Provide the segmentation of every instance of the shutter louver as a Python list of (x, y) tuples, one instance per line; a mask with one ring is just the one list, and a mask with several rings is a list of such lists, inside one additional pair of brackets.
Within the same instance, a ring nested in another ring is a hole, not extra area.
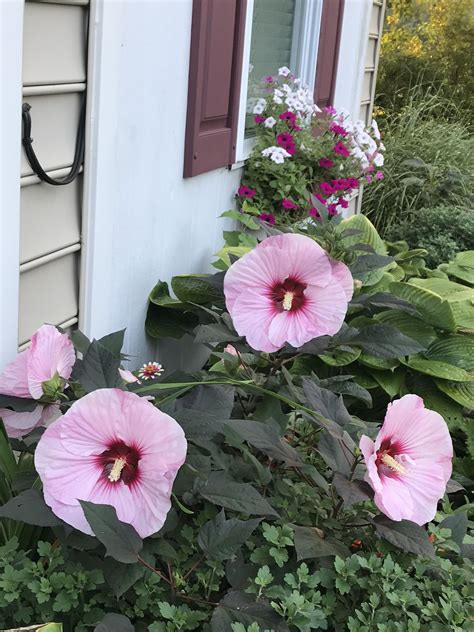
[(184, 177), (191, 177), (221, 167), (227, 167), (235, 161), (235, 147), (237, 130), (246, 6), (246, 0), (193, 0), (193, 6), (187, 114), (184, 168)]
[(344, 0), (324, 0), (323, 4), (318, 52), (314, 97), (315, 103), (321, 108), (332, 104), (335, 89), (339, 51), (339, 45), (342, 27), (342, 21), (344, 6)]

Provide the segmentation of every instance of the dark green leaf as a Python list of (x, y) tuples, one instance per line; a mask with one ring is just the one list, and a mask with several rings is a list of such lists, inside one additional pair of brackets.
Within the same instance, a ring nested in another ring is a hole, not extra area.
[(12, 498), (0, 508), (0, 518), (7, 518), (23, 522), (27, 524), (43, 527), (51, 527), (63, 524), (61, 520), (56, 516), (46, 504), (41, 494), (37, 491), (33, 489), (29, 489)]
[(171, 282), (172, 288), (178, 299), (183, 303), (194, 303), (200, 305), (224, 305), (223, 284), (224, 273), (220, 272), (214, 275), (182, 275), (174, 276)]
[(225, 518), (224, 509), (215, 518), (203, 525), (199, 532), (197, 540), (198, 544), (207, 557), (211, 559), (223, 561), (232, 557), (239, 547), (245, 542), (261, 521), (261, 518), (244, 521), (234, 518), (227, 520)]
[(345, 407), (342, 397), (337, 395), (332, 392), (317, 385), (314, 381), (304, 378), (303, 381), (303, 388), (307, 403), (311, 408), (322, 415), (326, 418), (335, 422), (341, 426), (352, 422), (352, 418)]
[(468, 517), (466, 512), (448, 515), (439, 525), (440, 529), (441, 528), (451, 529), (451, 539), (455, 542), (461, 547), (464, 538), (467, 532), (468, 524)]
[(363, 279), (366, 274), (371, 271), (382, 268), (395, 261), (393, 257), (376, 254), (369, 254), (367, 255), (359, 256), (350, 267), (352, 276), (357, 279)]
[(344, 544), (330, 537), (324, 537), (324, 533), (319, 529), (315, 527), (308, 527), (291, 525), (294, 531), (294, 542), (298, 561), (315, 558), (330, 556), (348, 557), (349, 551)]
[(341, 437), (336, 437), (329, 432), (325, 432), (321, 435), (318, 446), (318, 450), (326, 463), (334, 471), (339, 471), (348, 476), (355, 458), (353, 454), (356, 446), (350, 435), (344, 431)]
[(257, 603), (254, 596), (240, 591), (234, 591), (227, 594), (214, 611), (211, 621), (211, 628), (212, 632), (230, 632), (232, 622), (240, 622), (247, 626), (257, 622), (261, 630), (271, 630), (275, 632), (290, 632), (286, 623), (275, 611), (272, 607), (261, 601)]
[(106, 548), (106, 555), (110, 556), (120, 562), (127, 564), (136, 563), (143, 545), (143, 542), (131, 525), (123, 522), (118, 519), (115, 508), (109, 505), (100, 504), (96, 504), (86, 501), (80, 501), (82, 507), (86, 518), (94, 534), (97, 538)]
[(359, 346), (368, 353), (379, 358), (395, 358), (415, 354), (425, 349), (422, 345), (413, 339), (403, 334), (397, 329), (389, 325), (374, 324), (363, 328), (350, 340), (350, 345)]
[(301, 460), (296, 450), (289, 445), (285, 440), (280, 437), (276, 429), (272, 426), (268, 424), (259, 422), (244, 420), (231, 420), (226, 423), (226, 427), (237, 434), (241, 440), (245, 441), (268, 456), (276, 460), (285, 462), (288, 466), (297, 466), (301, 464)]
[(77, 360), (73, 372), (73, 379), (79, 382), (86, 392), (91, 392), (97, 389), (104, 388), (112, 388), (117, 386), (120, 380), (118, 370), (120, 366), (120, 355), (116, 356), (111, 350), (105, 347), (98, 341), (94, 340), (90, 345), (82, 360)]
[(342, 497), (345, 507), (349, 507), (356, 503), (373, 498), (373, 490), (365, 481), (357, 480), (350, 480), (340, 473), (336, 471), (333, 478), (333, 484), (336, 489), (338, 494)]
[(107, 557), (104, 562), (104, 575), (107, 582), (113, 591), (116, 597), (119, 598), (136, 582), (142, 578), (145, 572), (145, 567), (139, 563), (132, 566), (120, 563), (110, 557)]
[(23, 398), (5, 395), (0, 394), (0, 408), (7, 408), (17, 412), (32, 412), (37, 407), (38, 403), (33, 399)]
[(90, 341), (84, 333), (77, 329), (70, 334), (70, 338), (76, 350), (84, 355), (86, 353), (90, 345)]
[(105, 336), (101, 338), (97, 341), (102, 347), (104, 347), (110, 351), (114, 357), (120, 359), (121, 357), (121, 351), (123, 346), (125, 331), (127, 330), (123, 329), (112, 333)]
[(190, 333), (199, 322), (198, 316), (190, 311), (188, 306), (175, 299), (171, 298), (167, 283), (159, 281), (153, 289), (149, 297), (149, 302), (145, 325), (146, 333), (152, 337), (157, 338), (164, 338), (169, 337), (176, 338), (180, 338), (187, 333)]
[(388, 309), (395, 309), (415, 316), (419, 315), (418, 311), (412, 304), (405, 300), (397, 297), (395, 295), (388, 293), (378, 292), (373, 294), (361, 294), (358, 296), (353, 298), (351, 302), (352, 305), (360, 305), (366, 307), (378, 307)]
[(223, 323), (214, 323), (210, 324), (204, 324), (197, 327), (195, 334), (195, 343), (216, 343), (231, 342), (239, 340), (241, 338), (237, 334), (229, 329)]
[(248, 515), (274, 516), (278, 516), (277, 512), (259, 492), (248, 483), (238, 483), (229, 478), (224, 472), (212, 472), (207, 481), (196, 480), (196, 490), (203, 498), (216, 505), (240, 513)]
[(373, 519), (377, 532), (385, 539), (395, 546), (407, 552), (432, 558), (435, 559), (435, 552), (433, 547), (428, 538), (427, 531), (422, 527), (408, 520), (394, 521), (383, 515), (378, 515)]
[(135, 628), (127, 617), (123, 615), (115, 613), (107, 613), (96, 625), (93, 632), (135, 632)]

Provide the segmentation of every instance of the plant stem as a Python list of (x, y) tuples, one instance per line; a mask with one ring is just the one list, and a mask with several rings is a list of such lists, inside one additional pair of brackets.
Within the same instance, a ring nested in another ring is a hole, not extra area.
[(139, 556), (138, 557), (138, 562), (151, 571), (156, 574), (163, 580), (171, 586), (172, 585), (170, 580), (165, 577), (159, 570), (155, 568), (151, 565), (147, 563), (144, 559)]

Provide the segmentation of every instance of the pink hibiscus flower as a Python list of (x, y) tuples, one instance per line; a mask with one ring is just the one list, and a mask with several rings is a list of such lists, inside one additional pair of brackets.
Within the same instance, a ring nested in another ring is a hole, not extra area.
[(340, 141), (339, 140), (333, 148), (333, 151), (338, 154), (345, 157), (348, 157), (350, 153), (346, 146)]
[(55, 417), (60, 415), (59, 406), (53, 404), (51, 405), (38, 405), (32, 412), (16, 412), (9, 409), (0, 409), (0, 417), (3, 421), (7, 435), (11, 438), (19, 438), (29, 433), (37, 427), (44, 426)]
[[(45, 397), (48, 402), (56, 399), (58, 393), (64, 386), (64, 381), (69, 379), (75, 359), (75, 355), (73, 346), (67, 335), (60, 333), (54, 326), (44, 325), (32, 336), (30, 348), (18, 354), (14, 360), (6, 366), (0, 377), (0, 394), (39, 400)], [(3, 420), (8, 436), (15, 438), (25, 435), (38, 426), (44, 425), (57, 411), (57, 407), (38, 405), (33, 411), (20, 413), (5, 409), (0, 409), (0, 416)]]
[(75, 359), (74, 347), (66, 334), (61, 334), (53, 325), (44, 325), (32, 336), (30, 348), (18, 354), (14, 361), (8, 364), (0, 376), (0, 394), (29, 398), (40, 399), (43, 395), (43, 383), (57, 377), (67, 380), (70, 376)]
[(321, 158), (319, 161), (319, 166), (323, 168), (331, 168), (333, 167), (335, 163), (331, 160), (327, 158)]
[(302, 235), (288, 233), (267, 238), (253, 250), (234, 263), (227, 272), (224, 279), (224, 290), (227, 308), (239, 335), (246, 336), (248, 342), (254, 349), (267, 352), (277, 351), (287, 342), (296, 348), (318, 336), (335, 334), (342, 325), (353, 290), (352, 277), (347, 267), (341, 262), (332, 261), (324, 250), (312, 239)]
[(443, 497), (452, 469), (453, 446), (447, 425), (442, 417), (436, 412), (425, 408), (423, 400), (416, 395), (408, 394), (388, 405), (386, 416), (375, 442), (366, 436), (361, 437), (359, 446), (363, 454), (367, 469), (366, 479), (375, 492), (374, 500), (378, 508), (391, 519), (398, 521), (405, 519), (422, 525), (432, 520), (435, 515), (438, 501)]
[(149, 402), (135, 394), (115, 389), (99, 389), (78, 400), (61, 419), (49, 426), (39, 441), (35, 455), (35, 465), (43, 484), (45, 501), (57, 516), (84, 533), (93, 534), (78, 500), (111, 505), (115, 508), (119, 519), (132, 525), (141, 537), (147, 537), (161, 529), (171, 505), (170, 498), (174, 479), (186, 456), (187, 444), (183, 431), (175, 420), (157, 409)]
[(238, 191), (238, 195), (241, 197), (252, 198), (256, 195), (257, 191), (247, 186), (243, 185), (239, 187)]

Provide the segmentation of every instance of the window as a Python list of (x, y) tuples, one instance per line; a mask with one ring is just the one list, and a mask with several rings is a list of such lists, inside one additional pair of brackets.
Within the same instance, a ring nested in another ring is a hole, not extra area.
[(323, 0), (248, 0), (245, 34), (239, 120), (239, 128), (237, 136), (237, 160), (244, 160), (250, 153), (253, 143), (253, 107), (263, 88), (261, 80), (264, 76), (277, 74), (279, 67), (287, 66), (303, 79), (304, 83), (313, 88), (315, 79), (320, 20)]

